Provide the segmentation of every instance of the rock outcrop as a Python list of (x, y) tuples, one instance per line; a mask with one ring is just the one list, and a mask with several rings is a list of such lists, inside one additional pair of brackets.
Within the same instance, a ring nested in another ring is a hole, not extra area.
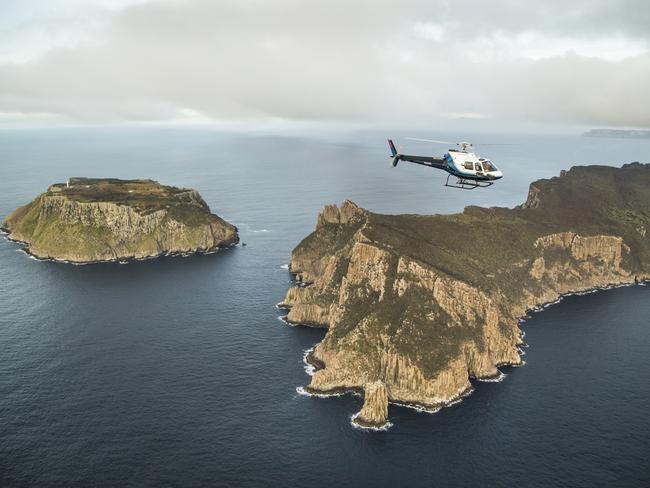
[(2, 226), (12, 240), (25, 242), (27, 252), (41, 259), (51, 259), (78, 263), (150, 258), (167, 254), (201, 252), (209, 252), (219, 248), (235, 245), (239, 240), (236, 228), (211, 212), (208, 206), (197, 191), (161, 185), (151, 180), (130, 180), (74, 178), (65, 184), (55, 184), (27, 205), (19, 208), (6, 218)]
[(385, 385), (381, 381), (377, 381), (364, 386), (364, 403), (362, 408), (358, 414), (354, 417), (353, 421), (357, 424), (363, 427), (379, 427), (385, 425), (388, 419), (388, 397)]
[(560, 177), (533, 183), (526, 204), (514, 209), (469, 207), (458, 215), (379, 215), (363, 209), (348, 201), (339, 208), (329, 204), (318, 217), (316, 230), (294, 249), (289, 267), (302, 286), (289, 289), (283, 304), (289, 310), (287, 320), (292, 323), (326, 327), (328, 332), (309, 357), (316, 370), (306, 391), (325, 393), (350, 389), (364, 392), (365, 403), (354, 422), (367, 427), (385, 424), (387, 401), (437, 410), (471, 391), (471, 378), (484, 379), (500, 377), (499, 366), (520, 364), (521, 333), (517, 321), (529, 309), (554, 300), (564, 294), (612, 284), (636, 282), (650, 277), (650, 239), (637, 229), (650, 227), (650, 165), (633, 164), (622, 167), (575, 167)]

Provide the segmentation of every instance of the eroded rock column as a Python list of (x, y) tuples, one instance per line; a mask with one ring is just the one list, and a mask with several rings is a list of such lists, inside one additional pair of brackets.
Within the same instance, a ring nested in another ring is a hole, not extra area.
[(382, 427), (387, 423), (388, 415), (388, 394), (384, 383), (380, 381), (364, 385), (364, 403), (362, 408), (353, 421), (363, 427)]

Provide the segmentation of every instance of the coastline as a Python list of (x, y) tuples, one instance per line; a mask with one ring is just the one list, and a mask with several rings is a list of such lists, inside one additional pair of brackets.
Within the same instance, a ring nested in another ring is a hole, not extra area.
[[(525, 332), (520, 329), (520, 341), (518, 355), (521, 360), (517, 363), (501, 363), (496, 365), (498, 374), (484, 377), (469, 377), (470, 385), (466, 388), (447, 400), (435, 405), (431, 405), (415, 402), (402, 402), (389, 399), (387, 404), (411, 409), (421, 413), (434, 414), (445, 408), (461, 403), (463, 399), (471, 395), (475, 389), (471, 382), (501, 383), (509, 376), (498, 368), (505, 367), (519, 368), (527, 363), (521, 358), (527, 353), (520, 348), (529, 348), (528, 344), (524, 342)], [(539, 313), (554, 305), (561, 303), (565, 297), (574, 296), (581, 296), (621, 288), (635, 286), (647, 286), (650, 281), (650, 275), (633, 276), (634, 281), (626, 282), (610, 283), (606, 285), (570, 291), (560, 295), (556, 299), (527, 308), (524, 315), (516, 318), (518, 326), (524, 323), (531, 318), (530, 314)], [(307, 385), (295, 388), (300, 395), (320, 398), (337, 397), (349, 394), (363, 396), (363, 389), (359, 387), (338, 387), (326, 391), (314, 389)], [(311, 377), (317, 371), (325, 368), (326, 364), (313, 356), (313, 351), (318, 343), (304, 351), (303, 358), (306, 373)], [(353, 427), (366, 431), (386, 431), (393, 425), (389, 421), (379, 426), (356, 422), (357, 412), (350, 417), (350, 421)], [(286, 325), (293, 327), (302, 326), (315, 328), (311, 325), (294, 323), (280, 318)], [(280, 301), (275, 307), (286, 310), (291, 308)], [(321, 326), (317, 328), (328, 328)]]
[(380, 425), (369, 424), (369, 423), (358, 421), (359, 411), (350, 417), (350, 422), (352, 427), (364, 431), (370, 431), (381, 432), (386, 431), (394, 425), (388, 420), (384, 423)]
[(1, 226), (0, 233), (4, 238), (7, 241), (18, 245), (17, 250), (26, 254), (30, 259), (41, 262), (51, 262), (59, 264), (67, 264), (75, 266), (82, 266), (96, 264), (112, 263), (125, 264), (159, 259), (165, 257), (190, 257), (196, 255), (209, 255), (218, 253), (218, 252), (236, 247), (238, 243), (216, 247), (212, 249), (202, 250), (197, 250), (189, 252), (164, 252), (152, 255), (142, 257), (128, 256), (103, 260), (73, 261), (48, 257), (42, 257), (37, 255), (30, 251), (30, 246), (29, 242), (12, 238), (10, 232), (5, 228)]

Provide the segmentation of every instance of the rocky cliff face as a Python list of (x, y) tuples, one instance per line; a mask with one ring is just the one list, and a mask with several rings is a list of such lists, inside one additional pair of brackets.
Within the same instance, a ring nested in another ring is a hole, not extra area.
[(6, 218), (2, 226), (11, 239), (24, 242), (28, 252), (39, 258), (79, 262), (88, 262), (146, 258), (175, 253), (205, 252), (236, 244), (238, 240), (237, 229), (212, 213), (197, 191), (164, 186), (149, 180), (96, 180), (75, 178), (72, 185), (62, 184), (54, 185), (27, 205), (19, 208)]
[(386, 386), (381, 381), (377, 381), (364, 386), (364, 404), (360, 412), (354, 418), (354, 422), (363, 427), (369, 427), (382, 426), (386, 425), (388, 417), (388, 398)]
[(619, 169), (602, 167), (575, 168), (552, 180), (543, 180), (533, 183), (527, 204), (515, 209), (468, 207), (463, 214), (447, 216), (381, 215), (369, 212), (348, 201), (339, 209), (329, 204), (318, 217), (316, 230), (298, 245), (292, 254), (290, 269), (304, 286), (289, 289), (284, 302), (288, 322), (327, 327), (327, 334), (310, 356), (317, 369), (306, 391), (324, 393), (349, 389), (364, 391), (364, 406), (354, 421), (366, 426), (386, 423), (388, 401), (438, 410), (471, 390), (470, 378), (485, 379), (499, 377), (498, 366), (520, 364), (521, 335), (517, 319), (531, 308), (556, 299), (559, 295), (617, 283), (632, 282), (650, 277), (650, 240), (638, 229), (650, 226), (650, 165), (633, 164)]

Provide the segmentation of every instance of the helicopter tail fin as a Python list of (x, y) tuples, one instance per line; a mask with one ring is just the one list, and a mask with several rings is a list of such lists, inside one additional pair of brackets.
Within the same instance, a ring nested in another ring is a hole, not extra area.
[(389, 148), (390, 148), (392, 156), (394, 157), (398, 154), (392, 139), (388, 139)]
[(388, 139), (388, 142), (389, 146), (392, 156), (392, 165), (393, 167), (397, 166), (398, 163), (400, 159), (400, 155), (398, 153), (392, 140), (393, 139)]

